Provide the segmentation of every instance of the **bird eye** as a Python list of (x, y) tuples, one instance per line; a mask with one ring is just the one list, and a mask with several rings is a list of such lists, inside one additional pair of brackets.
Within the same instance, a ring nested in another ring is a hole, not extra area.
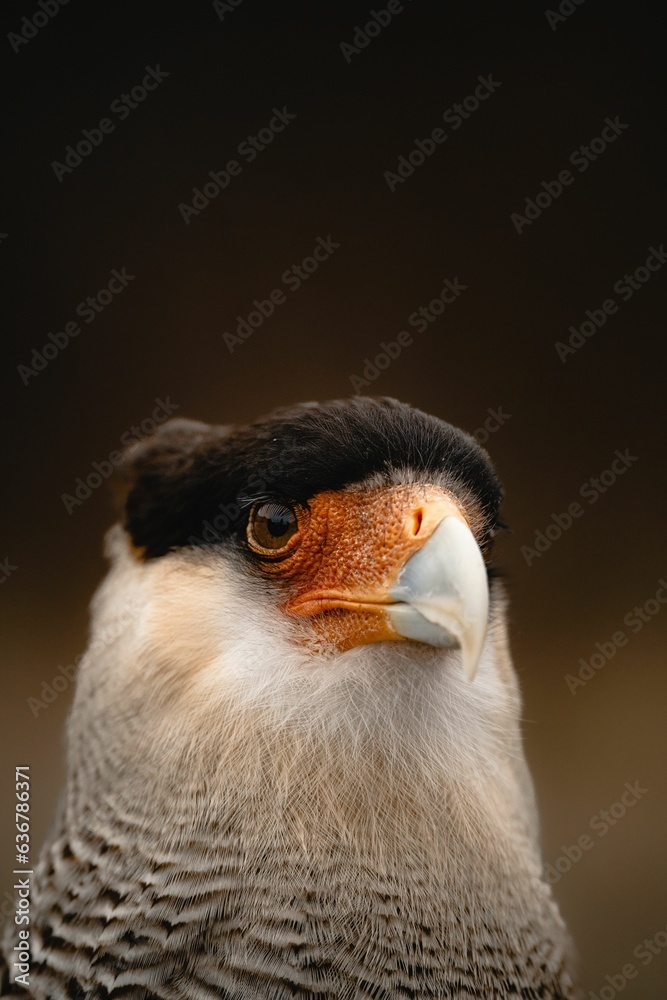
[(248, 525), (248, 541), (254, 550), (260, 552), (278, 552), (286, 546), (298, 530), (298, 520), (294, 509), (288, 504), (272, 501), (264, 501), (255, 506), (252, 511)]

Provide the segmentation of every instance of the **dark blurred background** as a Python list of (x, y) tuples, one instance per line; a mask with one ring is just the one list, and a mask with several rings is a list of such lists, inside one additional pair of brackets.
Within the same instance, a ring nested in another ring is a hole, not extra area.
[[(350, 4), (232, 3), (66, 5), (31, 21), (43, 8), (24, 1), (4, 5), (6, 198), (0, 224), (9, 319), (3, 341), (8, 405), (1, 573), (5, 644), (0, 893), (5, 914), (11, 907), (13, 765), (31, 765), (34, 842), (45, 835), (64, 774), (63, 724), (71, 696), (58, 679), (85, 647), (89, 597), (105, 571), (101, 537), (115, 515), (106, 482), (66, 501), (136, 426), (148, 428), (159, 399), (184, 415), (215, 422), (247, 421), (281, 403), (349, 395), (356, 389), (399, 397), (475, 433), (486, 443), (504, 481), (508, 525), (498, 556), (511, 593), (514, 655), (525, 695), (525, 738), (542, 810), (544, 851), (560, 905), (576, 939), (586, 993), (608, 1000), (624, 964), (637, 970), (618, 990), (626, 1000), (663, 998), (667, 981), (664, 759), (665, 640), (667, 560), (661, 546), (665, 481), (662, 445), (667, 266), (657, 267), (667, 235), (664, 154), (664, 41), (648, 5), (566, 1), (546, 12), (540, 3), (480, 4), (393, 3), (389, 24), (384, 1)], [(229, 347), (227, 334), (277, 287), (287, 297), (249, 338)], [(197, 216), (179, 210), (233, 158), (243, 169)], [(408, 317), (441, 294), (444, 278), (466, 289), (421, 333)], [(123, 270), (133, 277), (89, 324), (75, 309)], [(311, 254), (319, 237), (340, 244), (295, 291), (283, 274)], [(237, 148), (285, 108), (294, 117), (251, 162)], [(448, 136), (401, 183), (385, 177), (438, 127)], [(115, 127), (69, 171), (53, 168), (106, 117)], [(618, 309), (567, 355), (561, 345), (609, 299)], [(458, 120), (454, 106), (474, 94), (480, 76), (493, 81), (491, 94)], [(388, 366), (373, 359), (403, 330), (414, 338)], [(550, 203), (544, 187), (569, 168), (573, 180)], [(43, 350), (72, 321), (82, 329), (63, 348)], [(552, 520), (577, 501), (582, 513), (565, 529)], [(163, 80), (139, 101), (148, 66)], [(543, 191), (528, 223), (516, 218)], [(618, 450), (632, 456), (607, 475)], [(643, 790), (629, 806), (626, 782)], [(113, 111), (125, 93), (137, 106)]]

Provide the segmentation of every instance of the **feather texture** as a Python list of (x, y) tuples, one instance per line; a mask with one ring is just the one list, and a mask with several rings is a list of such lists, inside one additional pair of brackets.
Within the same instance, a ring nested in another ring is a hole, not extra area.
[[(458, 652), (414, 643), (384, 642), (335, 653), (300, 643), (306, 625), (285, 619), (269, 586), (250, 573), (237, 545), (185, 546), (148, 560), (139, 558), (127, 532), (117, 525), (106, 539), (111, 568), (93, 603), (92, 634), (112, 637), (102, 648), (98, 642), (82, 662), (68, 732), (68, 782), (58, 818), (36, 873), (33, 900), (31, 995), (38, 1000), (148, 998), (179, 1000), (316, 998), (320, 1000), (471, 998), (574, 999), (569, 939), (541, 870), (535, 802), (519, 734), (520, 697), (507, 644), (503, 583), (492, 580), (490, 628), (475, 684), (465, 681)], [(13, 942), (11, 930), (4, 941), (7, 959)]]

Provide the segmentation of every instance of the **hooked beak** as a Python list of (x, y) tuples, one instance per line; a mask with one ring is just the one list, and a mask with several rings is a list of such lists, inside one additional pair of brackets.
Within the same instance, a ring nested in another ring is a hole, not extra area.
[(396, 632), (403, 637), (437, 646), (461, 648), (465, 674), (470, 682), (476, 675), (487, 631), (489, 598), (486, 568), (479, 548), (471, 531), (461, 519), (454, 515), (443, 519), (423, 547), (407, 561), (389, 595), (395, 603), (386, 605), (386, 612)]
[[(461, 649), (466, 676), (472, 681), (477, 671), (487, 631), (489, 596), (487, 572), (481, 550), (458, 502), (438, 487), (405, 484), (362, 493), (319, 494), (310, 503), (310, 522), (303, 528), (301, 545), (292, 558), (276, 565), (276, 573), (293, 573), (294, 585), (286, 609), (290, 614), (311, 617), (315, 631), (333, 643), (341, 651), (372, 642), (405, 639), (436, 646)], [(314, 551), (321, 553), (318, 560), (311, 558)]]

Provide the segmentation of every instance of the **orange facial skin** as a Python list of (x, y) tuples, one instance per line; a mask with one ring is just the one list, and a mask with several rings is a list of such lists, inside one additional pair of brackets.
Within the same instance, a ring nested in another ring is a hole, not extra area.
[(284, 609), (291, 615), (311, 618), (317, 636), (330, 642), (340, 651), (359, 645), (382, 640), (401, 640), (382, 609), (393, 600), (389, 594), (407, 560), (422, 547), (445, 516), (454, 515), (468, 524), (468, 519), (452, 496), (439, 487), (421, 484), (402, 484), (365, 490), (322, 492), (311, 499), (308, 510), (297, 508), (298, 529), (282, 550), (262, 559), (262, 571), (272, 578), (285, 582), (289, 596)]

